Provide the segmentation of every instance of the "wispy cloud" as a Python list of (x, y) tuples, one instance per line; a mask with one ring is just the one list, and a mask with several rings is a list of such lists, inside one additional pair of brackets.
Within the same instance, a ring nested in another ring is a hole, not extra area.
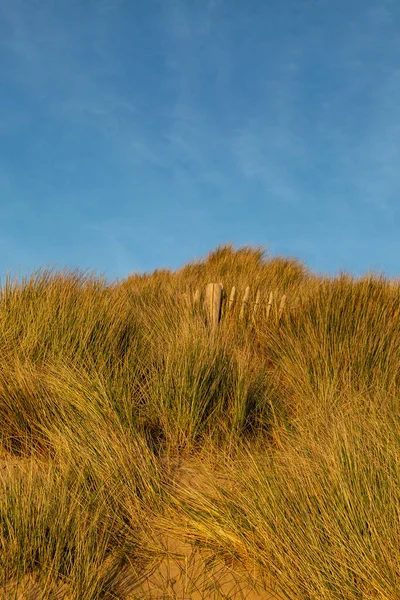
[[(331, 15), (326, 14), (323, 20), (322, 10), (315, 15), (316, 25), (310, 18), (301, 24), (301, 36), (291, 37), (289, 46), (296, 47), (289, 61), (276, 56), (278, 77), (274, 86), (265, 87), (264, 112), (256, 111), (248, 126), (244, 126), (237, 137), (235, 145), (238, 165), (246, 176), (264, 181), (266, 190), (285, 201), (297, 199), (301, 201), (305, 182), (309, 188), (323, 176), (326, 183), (324, 196), (334, 198), (340, 188), (339, 202), (368, 206), (383, 213), (396, 211), (400, 182), (399, 157), (400, 151), (400, 44), (398, 36), (400, 10), (395, 3), (373, 1), (366, 4), (351, 3), (335, 14), (331, 5), (325, 7)], [(357, 4), (357, 11), (351, 11)]]
[[(142, 243), (150, 233), (164, 245), (176, 245), (194, 224), (219, 236), (222, 224), (215, 225), (215, 210), (239, 230), (252, 203), (270, 215), (273, 207), (280, 207), (279, 218), (286, 218), (289, 205), (298, 219), (309, 224), (317, 211), (327, 229), (343, 215), (367, 210), (382, 219), (398, 214), (400, 139), (400, 5), (390, 0), (354, 0), (344, 3), (304, 1), (237, 3), (220, 0), (132, 3), (126, 0), (89, 0), (85, 2), (16, 0), (0, 3), (0, 47), (5, 94), (1, 94), (8, 118), (0, 117), (0, 134), (20, 141), (34, 135), (26, 161), (40, 165), (41, 152), (48, 164), (40, 173), (11, 172), (12, 157), (19, 157), (17, 146), (4, 160), (2, 189), (17, 203), (37, 176), (36, 189), (45, 189), (49, 206), (55, 194), (61, 203), (74, 194), (61, 189), (66, 182), (77, 187), (76, 198), (91, 197), (91, 201), (71, 200), (80, 215), (83, 202), (95, 207), (94, 196), (102, 191), (102, 181), (107, 181), (111, 200), (101, 216), (96, 207), (87, 219), (111, 254), (119, 272), (129, 267), (128, 248)], [(247, 221), (247, 232), (257, 227), (259, 219), (251, 215)], [(136, 241), (128, 242), (131, 229), (135, 229)], [(113, 198), (124, 188), (124, 199)], [(15, 181), (23, 181), (19, 195)]]
[(400, 190), (400, 174), (399, 170), (400, 158), (400, 69), (387, 69), (387, 65), (379, 72), (375, 73), (375, 79), (371, 83), (371, 101), (368, 121), (365, 125), (364, 130), (359, 133), (358, 139), (353, 138), (347, 148), (346, 176), (353, 181), (360, 198), (367, 204), (391, 214), (397, 209)]
[[(254, 55), (250, 40), (254, 30), (259, 31), (257, 24), (258, 15), (250, 13), (229, 16), (224, 2), (208, 2), (200, 9), (175, 0), (167, 25), (169, 32), (169, 50), (167, 62), (176, 82), (177, 96), (170, 120), (171, 124), (168, 140), (176, 155), (196, 166), (196, 178), (201, 172), (203, 181), (211, 181), (221, 188), (230, 189), (229, 180), (236, 179), (252, 180), (261, 184), (271, 201), (290, 203), (298, 201), (299, 193), (296, 177), (293, 173), (293, 162), (302, 163), (305, 157), (302, 141), (295, 130), (296, 110), (297, 63), (299, 51), (292, 38), (275, 66), (270, 57)], [(241, 61), (240, 48), (253, 61), (246, 66), (259, 81), (254, 90), (248, 89), (244, 104), (237, 96), (241, 86), (246, 84), (246, 73), (239, 71), (234, 62)], [(186, 168), (184, 175), (192, 180)]]
[[(78, 4), (68, 8), (72, 11), (64, 15), (67, 3), (56, 5), (48, 0), (34, 5), (26, 0), (15, 0), (15, 2), (5, 2), (0, 4), (0, 17), (4, 25), (1, 46), (4, 55), (3, 66), (3, 76), (26, 92), (31, 101), (40, 101), (46, 108), (47, 114), (64, 117), (91, 114), (95, 117), (113, 116), (117, 110), (134, 112), (134, 107), (131, 102), (112, 87), (105, 84), (105, 80), (120, 68), (105, 49), (105, 22), (108, 16), (105, 12), (105, 2), (100, 2), (96, 5), (86, 4), (86, 11)], [(113, 0), (109, 5), (118, 6), (118, 0)]]
[(246, 178), (260, 182), (271, 202), (298, 203), (301, 198), (300, 186), (295, 174), (304, 166), (305, 151), (296, 135), (286, 127), (270, 125), (261, 125), (257, 123), (251, 123), (244, 125), (233, 139), (233, 150), (239, 172)]

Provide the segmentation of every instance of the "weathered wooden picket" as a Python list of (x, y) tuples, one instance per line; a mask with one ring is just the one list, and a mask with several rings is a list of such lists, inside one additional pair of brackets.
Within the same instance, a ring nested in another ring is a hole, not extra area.
[(281, 295), (277, 292), (271, 291), (267, 298), (263, 298), (259, 289), (252, 298), (250, 286), (245, 288), (243, 293), (240, 298), (235, 285), (231, 288), (229, 296), (221, 283), (208, 283), (203, 294), (197, 288), (193, 295), (189, 294), (184, 294), (187, 305), (203, 309), (208, 323), (214, 331), (217, 327), (221, 320), (226, 318), (230, 315), (236, 315), (241, 322), (245, 319), (255, 323), (257, 318), (262, 316), (266, 319), (270, 319), (273, 313), (276, 319), (280, 320), (285, 307), (287, 298), (285, 294)]

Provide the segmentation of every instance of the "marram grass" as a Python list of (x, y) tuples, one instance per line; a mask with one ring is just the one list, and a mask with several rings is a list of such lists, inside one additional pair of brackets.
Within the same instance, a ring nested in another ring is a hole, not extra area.
[[(323, 278), (312, 274), (295, 259), (267, 258), (261, 249), (224, 247), (176, 272), (158, 271), (150, 275), (135, 275), (109, 285), (91, 273), (40, 271), (18, 284), (8, 278), (0, 293), (0, 596), (12, 598), (93, 600), (99, 598), (278, 598), (310, 600), (394, 600), (400, 598), (400, 427), (399, 423), (400, 287), (380, 276)], [(262, 299), (256, 320), (238, 317), (240, 305), (221, 320), (216, 332), (209, 329), (200, 304), (189, 301), (210, 282), (221, 282), (225, 290), (250, 288)], [(288, 297), (280, 319), (262, 308), (271, 292)]]

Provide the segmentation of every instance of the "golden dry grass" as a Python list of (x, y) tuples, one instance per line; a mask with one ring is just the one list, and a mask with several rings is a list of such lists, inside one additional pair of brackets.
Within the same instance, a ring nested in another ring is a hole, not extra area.
[[(399, 418), (400, 284), (372, 275), (358, 280), (344, 273), (336, 278), (316, 277), (295, 259), (266, 258), (262, 249), (225, 247), (175, 272), (157, 271), (150, 275), (135, 275), (109, 285), (91, 273), (40, 271), (19, 284), (8, 278), (0, 293), (0, 588), (4, 598), (93, 600), (99, 598), (285, 598), (291, 600), (396, 600), (400, 590), (400, 422)], [(222, 282), (226, 291), (235, 285), (240, 296), (250, 284), (253, 301), (258, 289), (262, 301), (255, 322), (249, 309), (241, 321), (239, 303), (227, 314), (225, 294), (224, 317), (215, 333), (209, 330), (201, 305), (186, 301), (210, 282)], [(277, 301), (267, 319), (267, 301), (272, 290), (277, 300), (286, 294), (287, 302), (280, 320)]]

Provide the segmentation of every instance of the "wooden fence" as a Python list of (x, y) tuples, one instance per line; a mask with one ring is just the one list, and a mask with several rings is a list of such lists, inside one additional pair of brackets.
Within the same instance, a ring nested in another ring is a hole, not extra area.
[(222, 319), (234, 314), (238, 316), (239, 320), (249, 319), (255, 324), (257, 317), (263, 316), (266, 320), (273, 316), (279, 321), (285, 308), (287, 298), (285, 294), (281, 295), (277, 292), (272, 291), (265, 297), (261, 296), (260, 290), (257, 290), (255, 295), (252, 295), (250, 286), (247, 286), (242, 293), (238, 292), (236, 286), (233, 286), (228, 294), (221, 283), (208, 283), (203, 294), (197, 289), (192, 296), (188, 293), (183, 295), (188, 306), (198, 307), (203, 309), (208, 323), (214, 331)]

